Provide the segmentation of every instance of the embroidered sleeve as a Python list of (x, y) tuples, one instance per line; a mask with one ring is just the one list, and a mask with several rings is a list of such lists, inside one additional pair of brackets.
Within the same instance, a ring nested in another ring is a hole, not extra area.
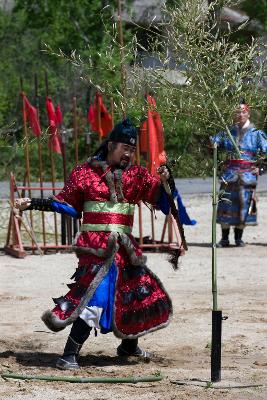
[(160, 196), (160, 179), (155, 177), (150, 174), (146, 168), (140, 167), (139, 168), (139, 172), (138, 174), (141, 178), (140, 183), (141, 183), (139, 192), (138, 196), (140, 201), (141, 200), (147, 202), (155, 206)]
[(83, 187), (83, 183), (84, 171), (83, 166), (79, 166), (74, 168), (67, 181), (62, 191), (54, 197), (56, 200), (67, 203), (76, 209), (78, 213), (82, 212), (84, 200)]

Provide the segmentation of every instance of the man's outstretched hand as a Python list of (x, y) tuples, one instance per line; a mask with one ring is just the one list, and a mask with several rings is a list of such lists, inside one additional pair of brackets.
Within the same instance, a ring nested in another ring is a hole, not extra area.
[(170, 179), (170, 174), (167, 167), (164, 165), (160, 166), (157, 170), (157, 171), (160, 176), (161, 181), (164, 182), (168, 181), (169, 177)]
[(16, 199), (14, 203), (15, 208), (20, 209), (18, 210), (23, 211), (28, 208), (31, 204), (31, 199), (29, 198), (18, 198), (20, 199)]

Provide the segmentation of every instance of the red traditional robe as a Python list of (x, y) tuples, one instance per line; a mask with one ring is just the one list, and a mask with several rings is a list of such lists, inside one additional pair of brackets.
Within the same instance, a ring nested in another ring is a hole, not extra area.
[(168, 324), (172, 310), (171, 300), (157, 277), (145, 266), (146, 258), (142, 254), (141, 250), (131, 234), (133, 222), (134, 205), (141, 201), (155, 204), (158, 196), (160, 181), (148, 173), (147, 169), (140, 166), (132, 166), (125, 170), (119, 170), (111, 171), (105, 162), (92, 159), (74, 169), (69, 178), (63, 190), (56, 196), (59, 201), (67, 202), (83, 215), (81, 230), (74, 245), (75, 250), (79, 259), (78, 267), (74, 275), (75, 283), (69, 285), (70, 291), (60, 300), (52, 311), (46, 311), (41, 318), (51, 330), (58, 331), (74, 321), (81, 313), (92, 297), (97, 287), (108, 272), (114, 261), (117, 269), (117, 275), (113, 313), (113, 321), (112, 328), (115, 335), (121, 338), (134, 338), (164, 327)]

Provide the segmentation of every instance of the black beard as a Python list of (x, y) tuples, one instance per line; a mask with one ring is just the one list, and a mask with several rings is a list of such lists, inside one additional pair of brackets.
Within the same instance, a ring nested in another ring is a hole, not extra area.
[(131, 159), (127, 158), (128, 159), (125, 158), (121, 159), (121, 160), (119, 164), (119, 168), (123, 170), (127, 168), (130, 164), (130, 160)]

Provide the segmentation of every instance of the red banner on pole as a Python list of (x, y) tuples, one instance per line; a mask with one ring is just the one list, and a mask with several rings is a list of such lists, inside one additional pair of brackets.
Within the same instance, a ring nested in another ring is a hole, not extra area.
[(94, 105), (91, 105), (88, 111), (88, 116), (87, 114), (88, 121), (91, 125), (91, 128), (93, 132), (97, 132), (100, 136), (102, 138), (106, 137), (113, 127), (112, 117), (109, 113), (105, 105), (104, 106), (103, 98), (101, 94), (102, 93), (97, 92), (95, 98)]
[(148, 168), (152, 175), (157, 175), (156, 171), (159, 166), (166, 163), (166, 154), (164, 150), (164, 131), (162, 122), (160, 116), (156, 111), (156, 103), (154, 99), (151, 95), (147, 95), (146, 97), (148, 104), (148, 111), (147, 118), (142, 124), (140, 128), (140, 152), (147, 154)]
[(49, 132), (50, 134), (48, 143), (48, 147), (53, 151), (59, 154), (62, 154), (61, 147), (61, 138), (59, 135), (58, 127), (60, 124), (59, 120), (58, 122), (58, 118), (62, 121), (62, 116), (60, 108), (59, 107), (58, 113), (58, 117), (57, 116), (51, 97), (46, 97), (46, 108), (48, 117), (49, 125)]
[(37, 137), (41, 135), (41, 130), (38, 118), (38, 114), (37, 110), (34, 106), (33, 107), (25, 94), (26, 93), (22, 93), (22, 96), (24, 104), (26, 117), (26, 121), (28, 121), (30, 127), (35, 137), (36, 136)]
[(63, 118), (60, 105), (58, 104), (55, 111), (56, 115), (56, 123), (59, 128), (62, 124), (63, 120)]

